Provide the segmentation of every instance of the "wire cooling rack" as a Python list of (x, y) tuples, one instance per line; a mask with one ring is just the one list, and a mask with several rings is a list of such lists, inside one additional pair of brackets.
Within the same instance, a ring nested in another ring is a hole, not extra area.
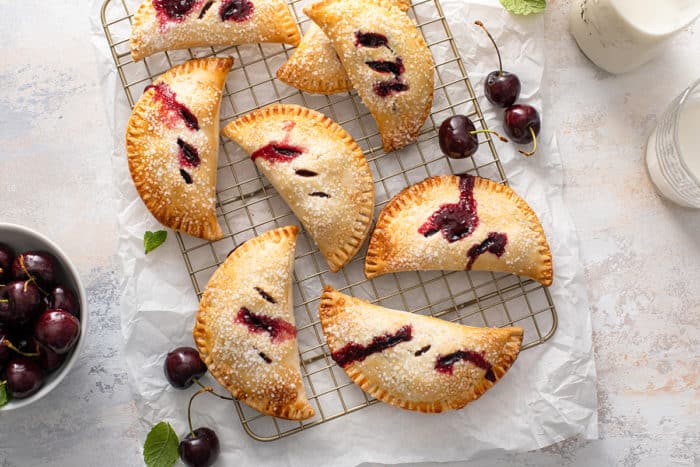
[[(145, 88), (154, 78), (174, 65), (191, 58), (228, 54), (236, 59), (224, 90), (221, 111), (221, 125), (257, 108), (274, 103), (295, 103), (323, 112), (344, 127), (364, 150), (375, 180), (376, 214), (402, 188), (434, 175), (469, 172), (503, 183), (507, 180), (490, 135), (481, 136), (479, 151), (471, 158), (456, 160), (447, 158), (439, 151), (436, 129), (444, 118), (455, 113), (466, 114), (485, 129), (486, 123), (438, 0), (414, 0), (409, 14), (415, 19), (435, 59), (436, 88), (432, 111), (416, 143), (398, 152), (384, 153), (375, 122), (354, 92), (325, 96), (305, 94), (275, 79), (276, 69), (289, 58), (292, 48), (278, 44), (266, 44), (184, 50), (157, 54), (138, 63), (132, 61), (129, 52), (131, 16), (138, 6), (138, 0), (106, 0), (102, 8), (102, 24), (129, 104), (133, 107)], [(410, 272), (385, 275), (370, 281), (364, 277), (363, 268), (366, 247), (340, 272), (332, 274), (310, 236), (302, 229), (296, 249), (294, 284), (295, 311), (302, 371), (308, 396), (316, 411), (316, 417), (299, 423), (262, 415), (236, 401), (235, 406), (245, 431), (253, 438), (263, 441), (275, 440), (362, 409), (378, 402), (354, 385), (330, 357), (318, 319), (319, 298), (323, 285), (330, 284), (339, 290), (384, 306), (433, 316), (474, 326), (520, 326), (525, 329), (523, 350), (541, 344), (554, 334), (557, 324), (556, 311), (548, 290), (535, 281), (508, 274), (481, 272)], [(259, 173), (250, 158), (231, 141), (222, 138), (217, 181), (217, 213), (225, 234), (223, 240), (208, 242), (177, 233), (177, 239), (196, 294), (200, 297), (209, 278), (235, 246), (270, 229), (299, 223), (279, 195)], [(290, 0), (289, 6), (303, 32), (311, 23), (301, 11), (307, 0)]]

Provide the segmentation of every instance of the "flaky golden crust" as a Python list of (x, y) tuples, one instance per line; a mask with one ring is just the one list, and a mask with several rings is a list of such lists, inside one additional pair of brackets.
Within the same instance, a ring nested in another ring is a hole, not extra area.
[(297, 26), (285, 0), (252, 0), (253, 11), (249, 18), (243, 21), (223, 21), (220, 15), (221, 0), (211, 2), (199, 1), (195, 8), (180, 20), (162, 22), (151, 0), (145, 0), (139, 7), (132, 19), (132, 31), (130, 41), (131, 54), (134, 61), (138, 61), (157, 52), (203, 46), (234, 45), (269, 42), (289, 44), (295, 46), (299, 44), (300, 36)]
[[(508, 370), (519, 354), (523, 336), (523, 328), (475, 328), (420, 315), (380, 307), (340, 293), (327, 285), (321, 297), (319, 315), (328, 346), (334, 355), (350, 343), (366, 345), (376, 337), (390, 334), (399, 329), (409, 327), (411, 338), (358, 361), (353, 361), (344, 365), (344, 370), (358, 386), (373, 397), (400, 408), (428, 413), (434, 413), (461, 408), (479, 397), (496, 383)], [(438, 371), (438, 359), (458, 351), (479, 354), (485, 363), (481, 366), (457, 358), (452, 364), (450, 371)]]
[[(288, 226), (267, 232), (246, 242), (233, 251), (211, 278), (202, 297), (193, 332), (193, 336), (201, 357), (211, 374), (238, 399), (260, 412), (285, 419), (300, 420), (312, 417), (315, 413), (307, 399), (301, 377), (296, 336), (277, 343), (267, 332), (251, 332), (246, 325), (235, 321), (238, 311), (244, 308), (269, 318), (283, 320), (294, 326), (291, 286), (294, 251), (298, 230), (297, 226)], [(262, 290), (268, 298), (263, 297)]]
[[(339, 125), (321, 113), (296, 105), (275, 104), (256, 110), (228, 124), (222, 131), (250, 154), (269, 144), (283, 141), (303, 149), (302, 154), (289, 162), (270, 162), (261, 157), (254, 160), (256, 164), (284, 199), (316, 242), (327, 261), (331, 271), (338, 271), (353, 258), (366, 239), (372, 222), (374, 207), (374, 186), (372, 174), (362, 151), (350, 135)], [(316, 176), (298, 176), (298, 170), (312, 170)], [(310, 196), (321, 192), (325, 197)]]
[(460, 195), (460, 176), (440, 176), (429, 178), (405, 189), (393, 198), (381, 211), (370, 240), (365, 261), (365, 273), (368, 278), (391, 272), (414, 270), (466, 270), (469, 260), (468, 251), (492, 232), (504, 232), (507, 236), (508, 242), (501, 256), (488, 253), (478, 256), (473, 263), (471, 270), (501, 271), (530, 277), (547, 286), (553, 281), (552, 256), (543, 228), (536, 215), (529, 205), (509, 187), (480, 177), (474, 177), (473, 194), (479, 219), (478, 227), (471, 235), (451, 243), (447, 242), (439, 232), (427, 238), (417, 231), (441, 205), (458, 202)]
[[(199, 128), (195, 130), (188, 128), (184, 120), (167, 126), (161, 118), (164, 104), (156, 97), (156, 87), (147, 89), (134, 107), (126, 131), (126, 149), (129, 169), (136, 188), (145, 205), (158, 221), (168, 227), (208, 240), (219, 240), (223, 234), (217, 220), (215, 209), (215, 192), (218, 151), (219, 113), (222, 91), (226, 77), (233, 64), (233, 58), (200, 58), (191, 60), (170, 69), (154, 81), (154, 85), (165, 84), (177, 97), (177, 101), (187, 107), (198, 120)], [(195, 169), (187, 169), (193, 183), (184, 183), (178, 164), (178, 139), (191, 143), (197, 150), (202, 163)]]
[[(395, 5), (387, 4), (385, 0), (324, 0), (304, 9), (305, 13), (321, 28), (334, 47), (355, 89), (377, 122), (385, 151), (397, 150), (415, 141), (431, 110), (434, 88), (434, 64), (431, 53), (415, 23)], [(358, 32), (376, 34), (386, 37), (387, 43), (383, 46), (360, 46), (356, 36)], [(400, 71), (391, 72), (370, 67), (369, 63), (390, 62)], [(384, 87), (384, 91), (377, 90), (390, 83), (407, 86), (400, 90)]]
[[(326, 94), (332, 94), (352, 91), (352, 84), (331, 42), (316, 24), (312, 24), (302, 38), (300, 43), (292, 55), (277, 71), (277, 78), (289, 85), (309, 93)], [(404, 13), (410, 6), (410, 2), (406, 0), (393, 1), (389, 3), (395, 3)]]

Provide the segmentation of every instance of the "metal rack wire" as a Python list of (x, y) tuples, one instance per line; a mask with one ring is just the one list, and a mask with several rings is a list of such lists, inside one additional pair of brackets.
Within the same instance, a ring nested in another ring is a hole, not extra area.
[[(103, 28), (129, 104), (133, 107), (145, 88), (154, 78), (174, 65), (190, 58), (218, 55), (232, 55), (235, 62), (224, 90), (221, 111), (221, 126), (245, 113), (272, 103), (296, 103), (323, 112), (344, 127), (364, 150), (375, 180), (376, 213), (400, 190), (429, 176), (468, 172), (503, 183), (507, 180), (490, 135), (481, 138), (479, 151), (471, 158), (455, 160), (444, 157), (438, 148), (436, 129), (444, 118), (455, 113), (466, 114), (482, 128), (488, 128), (438, 0), (414, 0), (409, 14), (415, 19), (435, 59), (436, 88), (432, 111), (416, 143), (398, 152), (384, 154), (374, 120), (354, 92), (327, 96), (305, 94), (275, 79), (275, 71), (289, 56), (292, 49), (279, 43), (193, 49), (161, 53), (137, 63), (132, 62), (129, 52), (131, 17), (138, 7), (139, 0), (105, 0), (101, 14)], [(323, 285), (328, 284), (343, 292), (389, 307), (433, 316), (474, 326), (521, 326), (525, 329), (523, 350), (543, 343), (554, 334), (557, 324), (557, 314), (549, 291), (537, 282), (507, 274), (480, 272), (413, 272), (385, 275), (370, 281), (364, 277), (363, 266), (366, 247), (339, 273), (331, 273), (310, 236), (303, 229), (297, 244), (294, 280), (295, 313), (303, 377), (309, 398), (317, 413), (315, 417), (299, 423), (264, 416), (236, 401), (235, 406), (245, 431), (253, 438), (263, 441), (275, 440), (360, 410), (377, 402), (354, 385), (330, 357), (318, 318), (318, 302)], [(235, 246), (272, 228), (299, 223), (279, 195), (258, 172), (249, 157), (231, 141), (222, 140), (217, 181), (217, 212), (225, 234), (223, 240), (208, 242), (177, 233), (176, 237), (195, 291), (200, 297), (210, 276)], [(303, 32), (310, 22), (302, 12), (304, 0), (289, 0), (290, 8)]]

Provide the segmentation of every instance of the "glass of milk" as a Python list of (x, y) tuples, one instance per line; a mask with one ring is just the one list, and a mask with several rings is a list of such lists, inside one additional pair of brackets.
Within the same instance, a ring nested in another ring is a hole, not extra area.
[(682, 206), (700, 208), (700, 80), (698, 80), (676, 98), (661, 117), (658, 125), (651, 134), (647, 144), (646, 159), (649, 176), (662, 196)]
[(570, 30), (580, 48), (589, 59), (608, 72), (616, 74), (628, 72), (647, 62), (657, 55), (672, 36), (686, 27), (700, 15), (700, 0), (573, 0), (570, 12)]

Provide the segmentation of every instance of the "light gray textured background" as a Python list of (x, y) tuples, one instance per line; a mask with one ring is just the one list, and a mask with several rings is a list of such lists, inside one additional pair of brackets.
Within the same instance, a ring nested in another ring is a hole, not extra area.
[[(566, 172), (566, 199), (579, 232), (593, 322), (599, 382), (600, 441), (585, 442), (573, 439), (538, 452), (519, 454), (497, 453), (469, 465), (651, 465), (698, 465), (700, 461), (699, 337), (700, 305), (700, 212), (674, 206), (657, 197), (646, 175), (642, 158), (646, 138), (666, 104), (700, 74), (700, 26), (694, 25), (677, 37), (664, 55), (639, 71), (616, 77), (596, 69), (580, 53), (568, 32), (569, 1), (550, 1), (546, 15), (548, 56), (545, 92), (547, 121), (555, 125)], [(82, 357), (67, 380), (51, 396), (20, 412), (0, 414), (0, 466), (53, 466), (140, 465), (140, 442), (126, 371), (120, 355), (122, 340), (116, 307), (118, 278), (114, 256), (117, 237), (115, 212), (110, 193), (110, 125), (104, 112), (95, 54), (90, 41), (92, 27), (88, 2), (73, 0), (54, 2), (0, 0), (0, 220), (28, 225), (50, 236), (74, 259), (88, 289), (91, 316), (90, 331)]]

